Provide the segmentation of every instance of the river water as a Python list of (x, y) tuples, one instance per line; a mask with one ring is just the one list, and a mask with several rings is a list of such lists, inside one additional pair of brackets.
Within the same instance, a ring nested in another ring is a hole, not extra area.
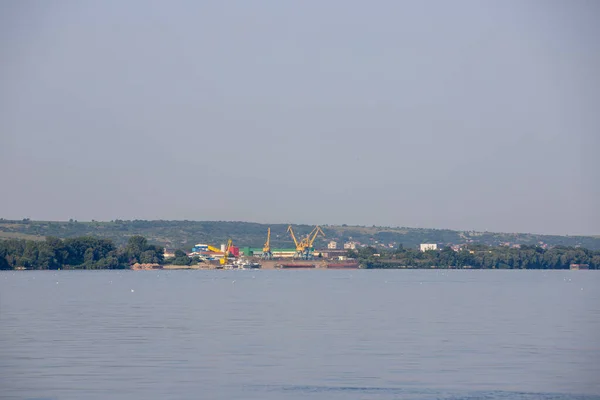
[(299, 399), (600, 399), (600, 271), (489, 271), (485, 270), (307, 271), (38, 271), (0, 272), (0, 399), (258, 399), (262, 400)]

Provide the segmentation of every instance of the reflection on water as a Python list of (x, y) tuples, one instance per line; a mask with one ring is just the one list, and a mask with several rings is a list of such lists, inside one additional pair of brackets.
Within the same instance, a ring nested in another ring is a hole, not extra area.
[(0, 399), (200, 399), (499, 399), (600, 399), (600, 272), (588, 271), (351, 271), (28, 271), (0, 273)]

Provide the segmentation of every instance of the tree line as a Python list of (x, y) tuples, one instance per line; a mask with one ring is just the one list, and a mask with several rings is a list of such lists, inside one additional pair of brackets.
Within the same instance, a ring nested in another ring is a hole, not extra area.
[(547, 249), (537, 246), (530, 246), (524, 245), (519, 248), (511, 248), (504, 246), (471, 245), (455, 251), (449, 247), (438, 250), (432, 250), (423, 252), (416, 249), (407, 249), (401, 246), (397, 249), (383, 252), (372, 247), (367, 247), (356, 250), (350, 250), (348, 256), (359, 260), (365, 268), (399, 268), (403, 267), (418, 268), (464, 268), (491, 269), (569, 269), (572, 264), (586, 265), (591, 269), (600, 269), (600, 251), (593, 251), (585, 248), (577, 247), (558, 246)]
[[(381, 250), (370, 246), (348, 251), (348, 256), (359, 260), (365, 268), (399, 268), (403, 267), (420, 268), (464, 268), (497, 269), (569, 269), (572, 264), (586, 265), (591, 269), (600, 269), (600, 251), (595, 251), (580, 247), (557, 246), (547, 249), (537, 246), (523, 245), (519, 248), (511, 248), (504, 246), (488, 246), (479, 244), (466, 246), (457, 251), (447, 247), (440, 250), (421, 251), (401, 246), (393, 250)], [(188, 257), (184, 251), (178, 250), (173, 258), (165, 260), (162, 247), (148, 242), (144, 236), (136, 235), (130, 237), (124, 246), (117, 247), (111, 239), (86, 236), (63, 239), (48, 237), (42, 241), (37, 241), (18, 239), (0, 240), (0, 269), (15, 269), (20, 268), (45, 270), (60, 269), (121, 269), (128, 268), (137, 263), (160, 264), (166, 263), (188, 265), (200, 261)]]
[(164, 262), (163, 248), (159, 246), (148, 243), (147, 239), (142, 236), (137, 235), (129, 238), (125, 246), (116, 247), (112, 240), (88, 236), (63, 239), (48, 237), (42, 241), (37, 241), (18, 239), (0, 240), (0, 269), (13, 269), (20, 268), (44, 270), (69, 269), (125, 269), (136, 263), (160, 263)]

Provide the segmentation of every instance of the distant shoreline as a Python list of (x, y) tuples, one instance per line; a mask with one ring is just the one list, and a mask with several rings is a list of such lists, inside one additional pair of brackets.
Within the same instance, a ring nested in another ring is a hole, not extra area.
[(582, 247), (529, 245), (509, 246), (489, 246), (482, 244), (472, 244), (438, 247), (437, 243), (421, 244), (420, 248), (406, 247), (401, 244), (396, 247), (367, 246), (356, 242), (344, 243), (355, 247), (335, 251), (316, 247), (310, 251), (311, 260), (292, 258), (294, 251), (288, 251), (290, 258), (279, 258), (275, 260), (264, 260), (253, 252), (257, 249), (233, 247), (226, 261), (223, 251), (213, 250), (209, 252), (190, 252), (179, 249), (166, 249), (139, 235), (128, 236), (127, 244), (118, 245), (110, 239), (93, 236), (82, 236), (63, 239), (49, 236), (43, 242), (20, 239), (0, 240), (0, 270), (30, 269), (47, 270), (70, 269), (163, 269), (167, 270), (184, 269), (210, 269), (219, 268), (219, 259), (227, 264), (247, 261), (258, 261), (264, 269), (285, 268), (296, 269), (354, 269), (358, 268), (371, 269), (540, 269), (544, 270), (591, 269), (600, 269), (600, 250), (592, 250)]
[[(495, 268), (429, 268), (425, 267), (385, 268), (340, 268), (308, 267), (299, 267), (295, 268), (257, 268), (251, 270), (264, 270), (271, 271), (275, 270), (288, 271), (309, 271), (313, 270), (320, 271), (355, 271), (359, 270), (376, 271), (388, 270), (417, 271), (446, 271), (450, 270), (455, 271), (537, 271), (541, 272), (578, 271), (599, 271), (595, 269), (539, 269), (535, 268), (523, 269)], [(136, 272), (143, 271), (173, 271), (186, 270), (209, 271), (234, 271), (238, 268), (229, 269), (217, 268), (215, 266), (199, 265), (191, 265), (187, 266), (175, 265), (167, 265), (159, 268), (141, 268), (137, 269), (131, 268), (120, 269), (100, 268), (95, 269), (73, 268), (47, 269), (34, 269), (20, 268), (0, 270), (0, 273), (5, 272), (28, 272), (35, 271), (50, 272), (73, 271), (132, 271)]]

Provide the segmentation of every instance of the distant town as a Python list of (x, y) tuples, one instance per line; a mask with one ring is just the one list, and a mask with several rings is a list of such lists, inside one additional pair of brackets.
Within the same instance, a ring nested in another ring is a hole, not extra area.
[[(310, 258), (320, 257), (344, 260), (348, 258), (348, 250), (355, 250), (368, 247), (372, 247), (376, 249), (391, 250), (397, 249), (401, 244), (395, 242), (387, 243), (380, 243), (377, 241), (371, 244), (366, 244), (356, 241), (349, 241), (341, 243), (333, 240), (326, 243), (326, 247), (318, 249), (314, 248), (311, 249)], [(194, 246), (191, 251), (186, 253), (190, 257), (199, 257), (202, 259), (211, 260), (220, 259), (227, 249), (227, 245), (223, 243), (217, 248), (208, 244), (199, 243)], [(250, 257), (261, 257), (264, 252), (264, 248), (249, 247), (240, 247), (232, 245), (228, 251), (235, 257), (245, 256)], [(272, 258), (302, 258), (295, 248), (276, 248), (270, 249)], [(422, 252), (439, 250), (445, 246), (434, 243), (420, 243), (418, 249)], [(447, 244), (446, 246), (456, 252), (459, 252), (467, 248), (469, 243), (464, 244)], [(508, 248), (517, 249), (521, 248), (520, 244), (506, 242), (500, 245)], [(164, 253), (166, 258), (174, 256), (176, 249), (170, 248), (166, 248)], [(542, 249), (548, 249), (549, 245), (539, 241), (538, 247)], [(381, 256), (375, 252), (374, 256)], [(471, 240), (470, 243), (475, 243)]]
[(315, 269), (388, 268), (399, 269), (422, 268), (491, 269), (566, 269), (579, 270), (600, 268), (600, 238), (522, 234), (484, 233), (426, 229), (369, 227), (286, 225), (280, 224), (268, 225), (240, 222), (196, 221), (140, 221), (80, 222), (72, 220), (63, 222), (0, 219), (0, 269), (229, 269), (282, 268)]

